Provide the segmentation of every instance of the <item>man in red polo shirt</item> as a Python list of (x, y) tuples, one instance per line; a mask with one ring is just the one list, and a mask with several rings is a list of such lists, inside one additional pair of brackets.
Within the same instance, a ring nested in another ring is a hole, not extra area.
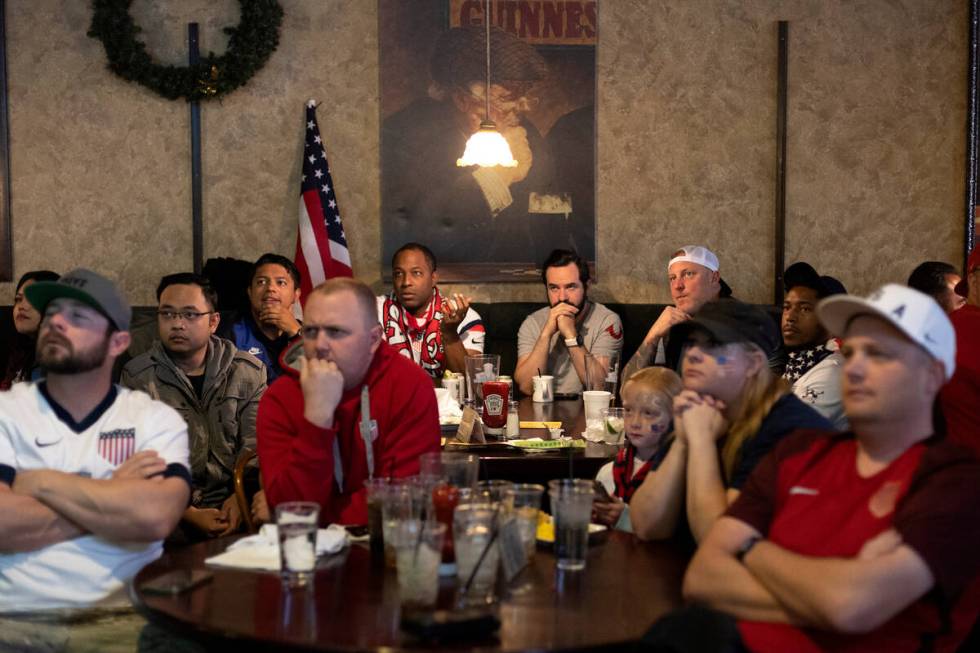
[(971, 447), (980, 455), (980, 246), (971, 251), (963, 278), (955, 287), (956, 294), (966, 298), (966, 304), (949, 315), (956, 334), (957, 353), (956, 358), (956, 372), (939, 395), (950, 438)]
[(942, 309), (927, 295), (892, 283), (863, 299), (847, 295), (827, 298), (818, 305), (818, 316), (831, 333), (843, 335), (843, 399), (852, 432), (799, 432), (783, 440), (757, 467), (728, 513), (716, 522), (694, 557), (685, 578), (685, 595), (736, 617), (741, 642), (752, 651), (882, 651), (953, 650), (977, 617), (977, 570), (980, 565), (980, 463), (970, 450), (933, 434), (932, 407), (940, 388), (955, 370), (954, 329)]

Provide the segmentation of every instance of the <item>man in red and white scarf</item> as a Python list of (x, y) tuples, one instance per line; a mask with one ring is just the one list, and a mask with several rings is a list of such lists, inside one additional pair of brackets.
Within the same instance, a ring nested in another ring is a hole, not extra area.
[(437, 262), (430, 249), (420, 243), (407, 243), (396, 251), (392, 259), (393, 293), (389, 296), (377, 297), (378, 311), (385, 341), (401, 354), (417, 363), (435, 380), (439, 379), (447, 369), (459, 373), (465, 372), (465, 355), (482, 355), (484, 348), (485, 328), (479, 315), (470, 306), (470, 298), (457, 294), (450, 298), (443, 298), (437, 286), (438, 281)]

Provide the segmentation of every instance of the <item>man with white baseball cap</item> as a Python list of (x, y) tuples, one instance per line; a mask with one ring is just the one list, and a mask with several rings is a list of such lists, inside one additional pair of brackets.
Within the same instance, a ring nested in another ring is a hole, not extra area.
[(980, 246), (971, 251), (962, 280), (955, 286), (955, 292), (966, 299), (966, 304), (949, 314), (956, 336), (957, 349), (956, 360), (956, 372), (943, 389), (940, 396), (942, 411), (946, 421), (947, 433), (950, 438), (969, 446), (980, 456)]
[(52, 282), (35, 282), (25, 290), (28, 301), (43, 315), (37, 343), (37, 358), (47, 377), (36, 383), (21, 383), (0, 395), (0, 613), (127, 604), (125, 583), (162, 552), (162, 541), (176, 525), (188, 501), (190, 490), (187, 426), (176, 411), (144, 394), (111, 384), (113, 362), (129, 345), (130, 306), (114, 282), (89, 270), (79, 268)]
[(818, 304), (818, 314), (826, 329), (843, 337), (843, 399), (852, 430), (844, 433), (800, 431), (786, 438), (755, 469), (739, 497), (712, 528), (693, 559), (684, 580), (685, 595), (735, 617), (742, 644), (751, 651), (790, 651), (846, 650), (879, 651), (915, 650), (928, 641), (933, 650), (954, 650), (977, 617), (980, 522), (978, 518), (980, 462), (971, 451), (934, 433), (933, 405), (939, 390), (956, 369), (953, 327), (943, 310), (932, 298), (908, 287), (888, 284), (865, 299), (846, 295), (831, 296)]
[(718, 257), (706, 247), (701, 245), (688, 245), (677, 250), (669, 260), (667, 268), (670, 291), (675, 306), (667, 306), (653, 324), (635, 353), (623, 370), (622, 378), (626, 379), (640, 369), (656, 364), (676, 368), (679, 361), (669, 361), (667, 355), (666, 342), (670, 327), (690, 319), (708, 302), (731, 297), (733, 291), (720, 277)]

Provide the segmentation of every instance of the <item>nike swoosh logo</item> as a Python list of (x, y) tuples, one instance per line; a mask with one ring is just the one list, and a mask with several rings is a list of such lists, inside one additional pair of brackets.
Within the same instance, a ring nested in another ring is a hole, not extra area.
[(43, 441), (39, 438), (35, 438), (35, 444), (39, 447), (45, 447), (53, 445), (59, 443), (61, 439), (57, 440), (48, 442)]
[(789, 495), (801, 495), (816, 496), (820, 493), (818, 490), (801, 486), (794, 486), (789, 489)]

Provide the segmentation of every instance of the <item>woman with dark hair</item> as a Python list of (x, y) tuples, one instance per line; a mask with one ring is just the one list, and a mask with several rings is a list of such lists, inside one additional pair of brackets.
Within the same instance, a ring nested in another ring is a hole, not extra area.
[(0, 390), (8, 390), (14, 382), (34, 380), (40, 376), (40, 371), (35, 364), (35, 349), (41, 318), (40, 313), (27, 301), (24, 291), (26, 287), (37, 281), (56, 281), (61, 277), (57, 273), (47, 270), (25, 272), (18, 282), (16, 287), (13, 310), (13, 318), (16, 334), (11, 344), (3, 379), (0, 383)]

